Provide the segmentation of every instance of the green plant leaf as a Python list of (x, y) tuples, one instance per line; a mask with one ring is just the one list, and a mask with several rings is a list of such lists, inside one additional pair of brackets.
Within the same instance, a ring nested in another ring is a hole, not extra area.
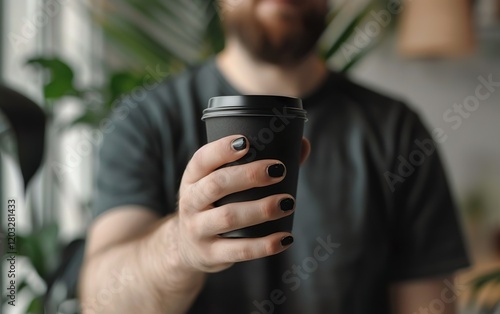
[(367, 15), (372, 9), (372, 4), (370, 3), (357, 14), (345, 28), (341, 33), (337, 39), (331, 44), (330, 48), (328, 48), (324, 54), (324, 58), (327, 60), (336, 54), (339, 49), (346, 43), (355, 31), (355, 30), (359, 25), (360, 23)]
[(18, 255), (27, 257), (35, 270), (42, 279), (47, 280), (57, 266), (59, 260), (60, 248), (60, 244), (58, 238), (58, 227), (56, 223), (54, 223), (35, 231), (29, 235), (25, 236), (19, 235), (17, 239)]
[(109, 19), (105, 19), (100, 22), (103, 29), (111, 42), (126, 54), (129, 55), (131, 60), (136, 63), (140, 63), (140, 67), (144, 68), (145, 65), (156, 64), (168, 64), (169, 60), (173, 55), (157, 44), (149, 45), (152, 43), (134, 30), (135, 26), (129, 25), (122, 19), (122, 21)]
[[(171, 42), (191, 47), (199, 47), (201, 40), (201, 29), (198, 31), (201, 25), (200, 20), (204, 17), (199, 17), (199, 19), (193, 18), (192, 13), (196, 13), (184, 10), (179, 10), (179, 5), (177, 4), (175, 8), (168, 4), (174, 2), (156, 1), (148, 1), (148, 5), (144, 5), (144, 1), (133, 0), (128, 2), (133, 5), (135, 10), (142, 13), (142, 18), (150, 22), (150, 27), (161, 26), (162, 34), (166, 35)], [(191, 22), (183, 17), (191, 18)], [(180, 25), (185, 25), (185, 27), (177, 27)], [(151, 37), (155, 37), (153, 33), (151, 33)]]
[(40, 247), (37, 242), (35, 235), (29, 235), (27, 236), (18, 236), (16, 241), (18, 246), (18, 255), (21, 256), (27, 257), (30, 261), (38, 274), (42, 277), (45, 268), (44, 263), (44, 255)]
[(122, 95), (131, 91), (142, 83), (139, 77), (138, 77), (132, 73), (128, 72), (120, 71), (122, 72), (117, 72), (112, 74), (110, 78), (109, 88), (110, 92), (110, 99), (115, 100)]
[(362, 50), (362, 51), (358, 53), (346, 64), (345, 64), (341, 70), (342, 73), (346, 73), (368, 54), (376, 45), (374, 44), (372, 45), (370, 45)]
[(43, 301), (43, 297), (39, 296), (35, 298), (34, 298), (29, 305), (26, 311), (27, 314), (44, 314), (44, 308)]
[(27, 281), (24, 277), (20, 282), (18, 282), (16, 287), (18, 294), (25, 288), (28, 287), (29, 289), (29, 286)]
[[(204, 54), (205, 56), (209, 56), (222, 51), (225, 45), (225, 38), (220, 18), (218, 12), (213, 12), (212, 17), (209, 22), (207, 26), (205, 35), (206, 41), (208, 45), (208, 50)], [(212, 8), (215, 10), (215, 7)]]
[(56, 58), (34, 58), (27, 61), (28, 65), (36, 66), (40, 67), (48, 73), (47, 77), (44, 83), (44, 97), (47, 99), (57, 99), (69, 95), (78, 95), (79, 93), (74, 84), (74, 74), (70, 66), (61, 60)]
[(168, 68), (177, 69), (198, 61), (214, 54), (222, 49), (224, 41), (224, 35), (219, 24), (217, 13), (213, 1), (151, 0), (112, 0), (105, 12), (113, 12), (105, 16), (97, 9), (89, 6), (95, 21), (104, 31), (110, 45), (120, 55), (127, 66), (133, 65), (137, 68), (142, 69), (147, 65), (167, 65)]
[(97, 127), (102, 120), (106, 117), (108, 113), (107, 112), (103, 110), (104, 111), (93, 112), (95, 111), (87, 111), (85, 112), (80, 116), (70, 122), (69, 121), (68, 127), (73, 126), (80, 124), (82, 125), (86, 125), (90, 127)]
[(333, 10), (331, 10), (327, 17), (327, 24), (331, 24), (335, 19), (343, 10), (345, 7), (349, 2), (349, 0), (342, 2), (338, 7), (337, 7)]
[(491, 272), (478, 277), (471, 281), (470, 283), (472, 290), (473, 296), (477, 295), (478, 292), (488, 284), (494, 283), (500, 285), (500, 270), (496, 270), (496, 271)]
[(43, 277), (46, 281), (56, 268), (59, 262), (60, 256), (61, 243), (59, 241), (59, 227), (57, 223), (53, 223), (40, 230), (41, 231), (37, 234), (39, 246), (42, 248), (45, 258), (45, 267)]

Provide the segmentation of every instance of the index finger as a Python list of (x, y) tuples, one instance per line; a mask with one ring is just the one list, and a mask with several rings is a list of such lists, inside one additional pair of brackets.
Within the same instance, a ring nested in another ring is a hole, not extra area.
[(248, 140), (243, 135), (231, 135), (207, 144), (203, 146), (198, 150), (195, 153), (188, 164), (185, 170), (182, 181), (189, 184), (199, 181), (201, 179), (227, 163), (233, 162), (243, 157), (247, 152), (249, 148)]

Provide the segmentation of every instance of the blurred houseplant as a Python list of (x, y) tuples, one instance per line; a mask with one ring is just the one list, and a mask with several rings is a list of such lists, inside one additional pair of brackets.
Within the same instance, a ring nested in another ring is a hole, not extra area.
[[(45, 100), (42, 106), (46, 116), (47, 132), (45, 143), (47, 155), (44, 167), (50, 171), (44, 176), (51, 176), (51, 182), (57, 185), (61, 184), (61, 176), (54, 173), (58, 171), (51, 159), (51, 152), (58, 152), (59, 133), (75, 124), (85, 124), (92, 127), (97, 127), (100, 121), (108, 115), (113, 100), (123, 93), (128, 91), (138, 84), (132, 74), (121, 72), (114, 73), (108, 78), (108, 83), (98, 87), (91, 87), (87, 89), (81, 89), (77, 87), (74, 81), (75, 76), (73, 70), (61, 60), (45, 58), (35, 58), (28, 61), (29, 65), (36, 66), (44, 70), (46, 75), (43, 90)], [(26, 206), (31, 210), (31, 225), (32, 233), (25, 235), (18, 235), (16, 240), (19, 256), (28, 259), (32, 268), (44, 283), (46, 292), (52, 288), (56, 280), (63, 275), (55, 271), (62, 260), (69, 264), (69, 258), (75, 251), (75, 245), (65, 246), (69, 243), (61, 242), (59, 235), (59, 227), (57, 218), (52, 215), (41, 214), (38, 220), (35, 211), (44, 209), (43, 205), (37, 204), (29, 194)], [(19, 280), (16, 287), (19, 294), (28, 292), (32, 299), (27, 308), (26, 313), (55, 313), (49, 295), (40, 292), (40, 285), (33, 285), (33, 281), (24, 277)], [(82, 115), (71, 121), (62, 123), (55, 118), (59, 106), (64, 106), (63, 98), (72, 97), (77, 99), (81, 107), (90, 109), (84, 110)], [(103, 100), (98, 107), (93, 104), (96, 92)], [(90, 206), (82, 199), (81, 204), (82, 208)], [(41, 203), (48, 204), (42, 199)]]
[[(495, 205), (498, 191), (498, 185), (486, 178), (467, 194), (462, 207), (466, 218), (466, 225), (470, 231), (468, 231), (470, 244), (479, 256), (475, 256), (476, 264), (470, 273), (464, 274), (469, 286), (470, 290), (465, 299), (468, 313), (475, 313), (480, 309), (481, 313), (499, 313), (500, 307), (500, 262), (500, 239), (498, 225), (498, 209)], [(487, 261), (491, 259), (491, 263)]]
[[(173, 0), (109, 0), (102, 4), (97, 3), (90, 8), (96, 22), (102, 29), (109, 40), (108, 55), (112, 57), (112, 64), (124, 65), (130, 70), (144, 72), (145, 66), (158, 65), (174, 73), (186, 66), (207, 58), (222, 50), (224, 46), (224, 36), (220, 21), (226, 12), (234, 9), (245, 0), (195, 0), (191, 1)], [(328, 28), (320, 43), (321, 53), (328, 62), (337, 58), (336, 67), (343, 71), (347, 71), (361, 59), (381, 38), (371, 38), (361, 26), (366, 17), (374, 18), (368, 15), (376, 8), (386, 4), (387, 0), (371, 0), (351, 2), (345, 0), (337, 2), (327, 18)], [(354, 36), (363, 37), (364, 43), (360, 45), (355, 43)], [(388, 25), (378, 23), (379, 31), (378, 37)], [(342, 51), (343, 58), (338, 58)], [(223, 2), (225, 9), (220, 8)]]
[[(484, 273), (473, 279), (470, 283), (472, 289), (472, 293), (470, 297), (469, 304), (470, 308), (480, 308), (485, 313), (490, 313), (494, 314), (499, 313), (500, 307), (500, 300), (498, 299), (500, 295), (500, 267), (495, 270), (491, 270)], [(481, 299), (480, 294), (483, 294), (483, 300), (485, 297), (494, 300), (493, 302), (480, 302), (484, 304), (479, 304), (478, 300)]]
[[(105, 71), (104, 83), (97, 86), (80, 87), (75, 81), (75, 71), (63, 60), (56, 58), (39, 57), (31, 59), (27, 63), (43, 70), (45, 79), (43, 88), (45, 101), (44, 108), (49, 120), (49, 127), (52, 131), (47, 142), (47, 150), (57, 155), (60, 133), (77, 124), (82, 124), (95, 129), (115, 108), (116, 99), (144, 83), (145, 79), (153, 71), (155, 80), (164, 79), (163, 73), (176, 73), (185, 67), (210, 57), (224, 48), (224, 38), (220, 22), (220, 7), (217, 1), (149, 0), (109, 0), (103, 3), (95, 1), (88, 9), (96, 26), (103, 33), (106, 53), (103, 57), (102, 64)], [(25, 248), (20, 253), (28, 258), (39, 276), (48, 286), (44, 293), (36, 293), (26, 313), (55, 313), (59, 304), (66, 298), (74, 298), (74, 283), (78, 274), (74, 273), (70, 282), (63, 282), (63, 292), (56, 295), (47, 292), (58, 283), (70, 260), (75, 248), (63, 251), (65, 243), (61, 243), (58, 234), (56, 214), (48, 214), (49, 219), (33, 226), (34, 233), (19, 238), (19, 245)], [(354, 36), (360, 32), (359, 27), (368, 15), (383, 0), (371, 0), (357, 7), (346, 1), (336, 7), (328, 16), (329, 27), (321, 42), (321, 52), (326, 60), (330, 61), (337, 57), (337, 67), (346, 72), (354, 65), (376, 44), (377, 40), (372, 41), (347, 56), (343, 49), (346, 43), (352, 43)], [(82, 114), (69, 122), (60, 123), (55, 116), (58, 108), (64, 105), (67, 98), (76, 99)], [(50, 176), (54, 185), (60, 184), (56, 168), (50, 166), (54, 155), (48, 155), (45, 166), (46, 176)], [(90, 200), (79, 200), (83, 211), (91, 208)], [(228, 9), (245, 0), (220, 0), (229, 2)], [(31, 289), (29, 284), (22, 284), (18, 289)], [(342, 17), (342, 23), (335, 25), (338, 17)], [(41, 211), (52, 211), (51, 206), (45, 208)], [(331, 36), (331, 27), (338, 30)], [(50, 185), (48, 193), (55, 193)], [(74, 313), (76, 309), (63, 312)]]
[[(4, 167), (4, 157), (9, 155), (18, 166), (22, 176), (23, 188), (23, 194), (42, 163), (42, 159), (44, 150), (45, 128), (46, 119), (45, 115), (39, 106), (27, 97), (5, 86), (0, 85), (0, 152), (0, 167)], [(26, 237), (20, 237), (16, 234), (20, 223), (16, 219), (19, 211), (17, 199), (12, 196), (4, 200), (0, 194), (0, 199), (7, 204), (4, 211), (8, 216), (5, 223), (0, 223), (0, 242), (2, 246), (0, 250), (9, 257), (11, 267), (6, 279), (0, 275), (0, 279), (8, 281), (7, 287), (14, 287), (20, 290), (26, 285), (26, 281), (22, 274), (16, 271), (15, 266), (18, 260), (15, 256), (29, 251), (33, 248), (28, 244), (36, 242), (25, 242)], [(17, 300), (15, 291), (7, 289), (8, 297), (2, 298), (2, 305), (9, 303), (6, 307), (16, 306)], [(51, 251), (52, 242), (42, 243), (34, 249)], [(41, 269), (45, 266), (38, 263)], [(35, 298), (34, 304), (40, 301)], [(45, 229), (50, 232), (53, 228)], [(4, 222), (1, 217), (0, 222)], [(4, 246), (4, 242), (9, 244)]]

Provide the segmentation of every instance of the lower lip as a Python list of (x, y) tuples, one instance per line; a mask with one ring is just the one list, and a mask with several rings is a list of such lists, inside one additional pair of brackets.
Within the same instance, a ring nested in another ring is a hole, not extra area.
[(291, 0), (265, 0), (265, 2), (269, 2), (277, 4), (286, 5), (296, 5), (297, 3), (297, 1)]

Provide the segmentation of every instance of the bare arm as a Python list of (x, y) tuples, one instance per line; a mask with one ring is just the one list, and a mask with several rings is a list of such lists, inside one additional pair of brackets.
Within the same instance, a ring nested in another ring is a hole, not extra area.
[(171, 222), (172, 216), (160, 220), (152, 211), (140, 207), (130, 206), (115, 209), (99, 218), (93, 225), (89, 233), (85, 257), (84, 268), (81, 275), (80, 292), (83, 313), (183, 313), (187, 311), (203, 284), (204, 273), (185, 269), (173, 259), (173, 254), (164, 254), (170, 260), (162, 260), (162, 251), (175, 251), (169, 248), (168, 234), (166, 239), (160, 239), (163, 230), (174, 231), (175, 227)]
[[(260, 200), (230, 204), (214, 208), (211, 204), (226, 195), (255, 187), (274, 184), (281, 181), (283, 177), (272, 177), (267, 171), (269, 166), (280, 162), (275, 160), (260, 160), (248, 164), (218, 169), (223, 165), (239, 159), (248, 152), (248, 148), (233, 149), (231, 143), (239, 136), (231, 136), (206, 145), (196, 152), (184, 173), (179, 191), (179, 207), (177, 213), (161, 220), (150, 211), (135, 207), (120, 208), (103, 215), (93, 225), (90, 231), (80, 283), (80, 296), (84, 313), (125, 313), (159, 313), (178, 314), (187, 312), (203, 286), (206, 273), (221, 271), (230, 267), (235, 263), (264, 257), (284, 251), (290, 244), (281, 245), (283, 239), (292, 235), (286, 232), (278, 232), (265, 237), (252, 239), (221, 239), (218, 234), (291, 215), (293, 210), (285, 211), (280, 209), (280, 201), (291, 196), (284, 194), (273, 195)], [(302, 160), (306, 159), (310, 149), (308, 141), (303, 142)]]
[(410, 313), (423, 314), (439, 313), (444, 314), (455, 314), (457, 297), (460, 292), (459, 288), (453, 285), (453, 277), (447, 277), (443, 278), (432, 278), (420, 280), (405, 282), (394, 284), (391, 288), (391, 293), (392, 313), (397, 314), (406, 314)]

